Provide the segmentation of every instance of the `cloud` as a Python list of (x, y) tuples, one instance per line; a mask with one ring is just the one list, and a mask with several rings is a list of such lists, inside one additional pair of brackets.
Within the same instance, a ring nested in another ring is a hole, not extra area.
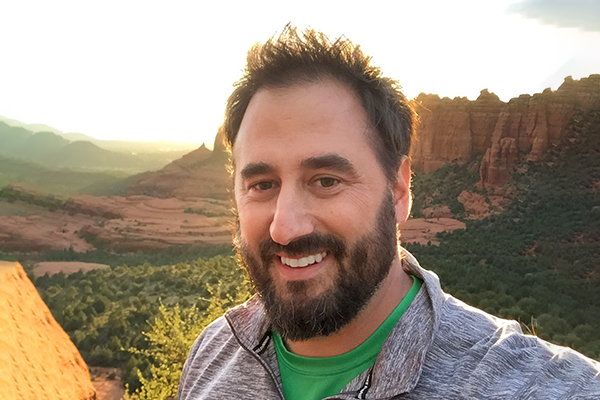
[(524, 0), (524, 1), (511, 5), (507, 11), (513, 13), (519, 14), (527, 18), (537, 19), (544, 23), (564, 27), (578, 28), (585, 31), (593, 31), (600, 32), (600, 0)]

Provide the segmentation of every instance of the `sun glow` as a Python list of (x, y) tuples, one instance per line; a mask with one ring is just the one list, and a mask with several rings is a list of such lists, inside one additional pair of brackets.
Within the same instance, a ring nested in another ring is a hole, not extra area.
[(241, 76), (247, 50), (255, 41), (264, 41), (289, 22), (296, 26), (317, 28), (332, 36), (344, 35), (358, 43), (388, 75), (400, 80), (409, 98), (423, 92), (452, 97), (463, 96), (473, 99), (486, 87), (505, 101), (522, 93), (540, 92), (546, 87), (556, 88), (568, 74), (576, 78), (600, 72), (600, 33), (547, 25), (506, 11), (515, 1), (480, 2), (475, 0), (443, 1), (421, 1), (377, 2), (364, 9), (343, 5), (339, 2), (305, 1), (302, 7), (286, 6), (272, 1), (212, 3), (210, 7), (194, 1), (170, 3), (108, 1), (94, 4), (65, 0), (51, 3), (39, 1), (4, 2), (0, 10), (5, 17), (0, 29), (0, 36), (11, 39), (3, 42), (4, 61), (0, 67), (0, 115), (30, 123), (43, 123), (67, 132), (81, 132), (98, 138), (136, 140), (170, 140), (212, 144), (233, 82)]

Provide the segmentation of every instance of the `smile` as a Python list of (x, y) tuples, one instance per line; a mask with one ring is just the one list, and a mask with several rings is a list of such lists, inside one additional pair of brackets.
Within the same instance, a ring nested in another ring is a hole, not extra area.
[(327, 253), (323, 252), (313, 255), (311, 255), (297, 259), (295, 258), (281, 257), (281, 262), (284, 264), (293, 268), (305, 267), (319, 262), (326, 257)]

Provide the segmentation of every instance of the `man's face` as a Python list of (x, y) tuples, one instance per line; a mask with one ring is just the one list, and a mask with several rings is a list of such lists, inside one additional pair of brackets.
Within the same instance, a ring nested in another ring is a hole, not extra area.
[(369, 125), (363, 108), (353, 93), (342, 84), (329, 80), (284, 88), (261, 89), (252, 99), (245, 113), (233, 150), (235, 197), (239, 220), (236, 235), (236, 244), (249, 273), (260, 293), (275, 327), (285, 338), (299, 340), (333, 333), (352, 320), (369, 300), (387, 274), (396, 252), (395, 215), (396, 200), (369, 141)]

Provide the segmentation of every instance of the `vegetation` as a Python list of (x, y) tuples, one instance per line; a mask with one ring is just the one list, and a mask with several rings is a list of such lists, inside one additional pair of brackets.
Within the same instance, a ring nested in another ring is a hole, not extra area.
[(207, 210), (202, 208), (198, 209), (194, 208), (186, 208), (183, 213), (202, 215), (208, 217), (215, 217), (228, 215), (228, 214), (221, 212), (215, 212)]
[(159, 313), (149, 333), (145, 333), (149, 343), (148, 349), (133, 351), (144, 356), (151, 360), (150, 373), (151, 379), (148, 379), (138, 372), (140, 383), (139, 389), (125, 399), (138, 400), (159, 400), (175, 398), (181, 377), (184, 364), (188, 356), (189, 351), (195, 340), (205, 327), (217, 318), (224, 314), (227, 309), (250, 298), (251, 292), (243, 281), (237, 289), (235, 297), (231, 296), (230, 291), (221, 283), (210, 287), (211, 295), (210, 304), (203, 314), (194, 306), (186, 310), (182, 311), (178, 305), (171, 309), (167, 309), (164, 305), (160, 304)]
[(0, 199), (5, 199), (7, 202), (12, 203), (16, 201), (20, 201), (30, 205), (34, 205), (46, 208), (50, 211), (54, 211), (63, 208), (65, 203), (62, 199), (58, 198), (51, 194), (44, 196), (34, 192), (29, 192), (9, 185), (0, 189)]
[[(119, 366), (124, 369), (124, 379), (132, 390), (139, 387), (140, 374), (146, 379), (160, 372), (160, 356), (148, 353), (145, 349), (162, 348), (155, 342), (156, 336), (151, 332), (145, 336), (142, 332), (148, 330), (148, 324), (159, 314), (159, 321), (177, 317), (196, 323), (214, 315), (218, 306), (226, 307), (247, 296), (248, 290), (242, 273), (231, 256), (217, 256), (207, 260), (203, 259), (171, 265), (155, 266), (145, 264), (131, 267), (123, 265), (107, 269), (94, 270), (86, 273), (80, 272), (68, 275), (61, 273), (34, 278), (35, 286), (59, 323), (69, 335), (89, 365), (100, 366)], [(178, 303), (181, 311), (160, 311), (162, 307), (174, 307)], [(197, 330), (187, 332), (182, 336), (197, 334)], [(179, 340), (177, 335), (170, 335), (172, 340)]]
[(158, 152), (141, 154), (137, 153), (112, 151), (102, 148), (88, 140), (90, 138), (84, 136), (79, 140), (71, 141), (54, 132), (42, 131), (34, 133), (22, 127), (11, 126), (0, 120), (0, 155), (8, 158), (24, 160), (45, 167), (66, 168), (82, 171), (120, 171), (129, 174), (152, 170), (159, 169), (183, 154), (183, 152)]
[[(99, 186), (109, 188), (115, 187), (127, 175), (117, 172), (85, 172), (77, 171), (61, 168), (47, 168), (30, 162), (8, 158), (0, 155), (0, 189), (9, 185), (32, 188), (39, 192), (51, 194), (60, 197), (67, 197), (81, 193), (86, 193), (92, 189), (89, 188)], [(104, 195), (104, 192), (98, 193)]]
[(190, 262), (200, 258), (210, 258), (218, 255), (229, 256), (233, 254), (233, 250), (231, 245), (215, 245), (204, 247), (198, 247), (187, 245), (181, 245), (177, 246), (172, 246), (165, 250), (154, 253), (147, 253), (139, 251), (134, 253), (115, 253), (100, 249), (90, 251), (83, 253), (75, 252), (72, 248), (65, 250), (46, 250), (36, 253), (18, 253), (0, 252), (0, 258), (4, 257), (15, 261), (19, 261), (29, 272), (32, 268), (27, 268), (35, 263), (43, 261), (75, 261), (105, 264), (115, 267), (123, 265), (128, 266), (135, 266), (144, 264), (148, 264), (154, 266), (160, 266), (169, 264)]
[(451, 163), (437, 170), (430, 173), (415, 173), (412, 180), (413, 198), (412, 217), (419, 218), (423, 217), (422, 210), (427, 207), (434, 207), (448, 206), (455, 217), (460, 218), (464, 216), (465, 210), (463, 204), (456, 199), (463, 190), (467, 190), (473, 192), (477, 192), (476, 183), (479, 181), (478, 166), (482, 156), (479, 154), (472, 157), (470, 161), (464, 165), (459, 165), (455, 163)]
[[(433, 269), (440, 277), (445, 290), (468, 303), (500, 316), (520, 320), (526, 329), (556, 343), (570, 346), (593, 358), (600, 359), (600, 298), (597, 294), (600, 286), (600, 110), (575, 114), (564, 142), (550, 148), (539, 162), (523, 164), (511, 182), (518, 190), (517, 198), (502, 213), (479, 221), (466, 221), (466, 229), (438, 235), (440, 246), (407, 245), (425, 268)], [(130, 399), (173, 399), (187, 352), (197, 334), (211, 321), (231, 306), (248, 298), (251, 290), (231, 255), (231, 246), (200, 248), (180, 247), (158, 254), (116, 254), (101, 250), (79, 254), (71, 250), (33, 254), (0, 254), (0, 259), (25, 262), (56, 260), (97, 262), (111, 265), (110, 269), (68, 275), (60, 274), (32, 279), (57, 320), (68, 333), (89, 365), (120, 366), (130, 390)], [(430, 174), (417, 174), (414, 178), (414, 216), (419, 216), (423, 207), (448, 205), (455, 215), (462, 216), (465, 211), (456, 199), (462, 190), (476, 191), (478, 157), (463, 166), (452, 164)], [(55, 197), (42, 198), (44, 207), (59, 206)], [(0, 196), (7, 200), (16, 193), (1, 191)], [(209, 212), (190, 209), (185, 212)]]
[(432, 269), (439, 274), (445, 290), (475, 306), (497, 315), (520, 320), (531, 329), (535, 327), (539, 336), (557, 343), (570, 346), (593, 358), (600, 358), (600, 298), (598, 294), (600, 281), (600, 111), (590, 111), (575, 115), (565, 142), (552, 147), (538, 164), (528, 164), (528, 171), (514, 178), (520, 194), (501, 215), (493, 216), (481, 221), (467, 221), (467, 229), (439, 235), (440, 247), (412, 245), (408, 247), (425, 267)]

